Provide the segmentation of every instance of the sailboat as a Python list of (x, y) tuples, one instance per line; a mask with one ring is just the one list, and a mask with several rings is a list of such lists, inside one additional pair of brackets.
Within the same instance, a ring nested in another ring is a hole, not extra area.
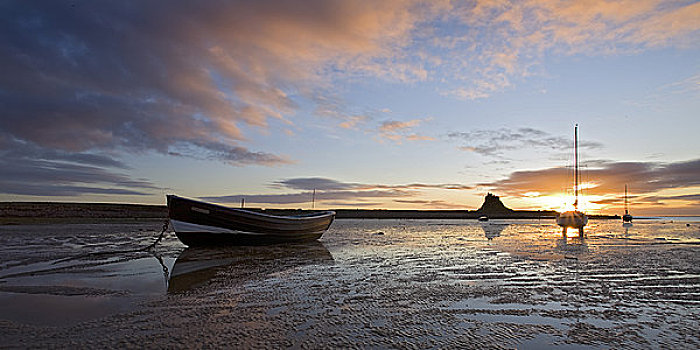
[(578, 125), (576, 123), (574, 137), (575, 160), (574, 173), (575, 184), (574, 188), (575, 192), (574, 211), (567, 211), (559, 214), (556, 219), (557, 224), (563, 228), (563, 235), (566, 236), (567, 230), (569, 228), (579, 229), (579, 235), (583, 238), (583, 228), (588, 222), (588, 218), (586, 214), (578, 210), (579, 196), (579, 177), (578, 154)]
[(625, 195), (624, 199), (625, 209), (625, 213), (622, 218), (623, 219), (623, 223), (631, 223), (633, 218), (631, 214), (629, 214), (628, 205), (627, 185), (625, 185)]

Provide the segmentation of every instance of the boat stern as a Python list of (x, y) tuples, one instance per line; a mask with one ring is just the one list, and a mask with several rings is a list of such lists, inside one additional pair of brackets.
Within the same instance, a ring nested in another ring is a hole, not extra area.
[(577, 211), (569, 211), (560, 213), (556, 220), (558, 225), (562, 227), (572, 228), (579, 229), (587, 225), (588, 221), (588, 217), (584, 213)]

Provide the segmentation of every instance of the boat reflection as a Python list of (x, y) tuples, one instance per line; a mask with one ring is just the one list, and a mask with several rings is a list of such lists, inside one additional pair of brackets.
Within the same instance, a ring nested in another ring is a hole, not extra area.
[(485, 237), (490, 241), (497, 237), (500, 237), (501, 234), (510, 224), (485, 223), (484, 222), (483, 224), (482, 222), (481, 227), (484, 232)]
[(565, 254), (565, 257), (568, 257), (567, 254), (573, 254), (575, 257), (579, 254), (583, 254), (588, 252), (588, 245), (585, 237), (580, 237), (568, 238), (564, 237), (557, 240), (555, 249), (561, 253)]
[(320, 241), (315, 242), (281, 245), (255, 246), (203, 247), (190, 247), (181, 252), (174, 264), (168, 283), (168, 293), (181, 293), (210, 283), (214, 278), (221, 277), (228, 280), (243, 281), (297, 267), (316, 264), (328, 264), (334, 261), (332, 255)]
[(625, 230), (624, 235), (624, 237), (628, 237), (629, 235), (629, 229), (634, 226), (633, 225), (631, 222), (623, 222), (622, 226)]

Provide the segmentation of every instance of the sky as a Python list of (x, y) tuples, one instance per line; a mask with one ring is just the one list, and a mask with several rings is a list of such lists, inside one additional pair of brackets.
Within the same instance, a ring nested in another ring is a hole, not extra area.
[(234, 206), (273, 208), (478, 209), (486, 192), (495, 193), (510, 208), (562, 210), (571, 205), (574, 126), (578, 123), (583, 209), (590, 213), (623, 214), (624, 185), (628, 186), (632, 215), (700, 215), (700, 2), (666, 0), (580, 1), (558, 0), (420, 1), (416, 0), (142, 1), (0, 1), (0, 201), (48, 201), (164, 204), (168, 193)]

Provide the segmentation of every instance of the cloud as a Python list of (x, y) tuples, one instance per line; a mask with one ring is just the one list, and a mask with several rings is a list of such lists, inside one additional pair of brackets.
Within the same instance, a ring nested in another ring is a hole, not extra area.
[(315, 189), (324, 191), (333, 190), (344, 190), (357, 189), (366, 187), (356, 183), (346, 183), (331, 179), (316, 177), (310, 178), (295, 178), (282, 180), (272, 183), (272, 188), (284, 188), (298, 190), (305, 190), (309, 191)]
[[(310, 203), (314, 197), (313, 192), (302, 192), (283, 194), (244, 195), (210, 196), (201, 198), (205, 200), (221, 203), (240, 203), (243, 198), (246, 203), (269, 204), (295, 204)], [(315, 200), (319, 202), (329, 200), (352, 200), (356, 201), (360, 200), (376, 198), (390, 198), (411, 196), (415, 194), (406, 191), (394, 190), (364, 190), (362, 191), (317, 191), (315, 195)]]
[(0, 193), (18, 195), (47, 196), (76, 196), (84, 194), (137, 195), (147, 195), (157, 187), (147, 180), (133, 179), (127, 175), (115, 171), (123, 171), (128, 169), (124, 164), (117, 160), (106, 156), (87, 153), (74, 153), (57, 150), (48, 150), (31, 143), (15, 139), (6, 135), (0, 134), (0, 189)]
[[(240, 203), (243, 198), (246, 203), (269, 204), (298, 204), (309, 203), (314, 195), (317, 202), (323, 201), (326, 205), (330, 203), (352, 203), (348, 206), (360, 206), (356, 203), (364, 203), (369, 200), (379, 198), (392, 198), (390, 199), (413, 197), (420, 194), (416, 191), (429, 189), (450, 190), (468, 190), (474, 187), (461, 184), (430, 184), (416, 183), (395, 185), (379, 184), (348, 183), (326, 178), (316, 177), (309, 178), (293, 178), (272, 182), (271, 187), (275, 189), (298, 191), (293, 193), (275, 194), (240, 194), (221, 196), (214, 196), (202, 197), (203, 199), (223, 203)], [(435, 202), (440, 207), (447, 207), (449, 203)]]
[(463, 205), (446, 202), (441, 200), (402, 200), (398, 199), (393, 201), (393, 202), (405, 204), (412, 204), (421, 206), (426, 208), (435, 209), (463, 209), (466, 207)]
[(288, 118), (299, 110), (297, 98), (311, 100), (330, 85), (329, 71), (339, 74), (378, 74), (402, 80), (424, 79), (425, 72), (411, 64), (398, 62), (392, 72), (381, 68), (410, 42), (410, 32), (433, 5), (417, 5), (412, 1), (320, 1), (253, 1), (207, 2), (195, 5), (184, 1), (124, 2), (83, 2), (72, 4), (61, 2), (4, 2), (0, 7), (0, 67), (0, 103), (3, 109), (0, 130), (41, 147), (76, 152), (94, 151), (152, 152), (214, 159), (234, 165), (258, 164), (269, 165), (290, 163), (286, 156), (250, 150), (242, 145), (246, 140), (241, 125), (265, 128), (271, 119), (293, 124)]
[(0, 132), (0, 153), (3, 155), (3, 159), (8, 159), (19, 160), (23, 159), (44, 160), (51, 160), (85, 164), (102, 167), (110, 167), (124, 169), (129, 169), (126, 165), (120, 161), (106, 155), (80, 152), (70, 152), (52, 149), (43, 148), (33, 143), (19, 140), (7, 134)]
[(680, 95), (693, 95), (697, 96), (700, 92), (700, 74), (695, 74), (691, 76), (681, 80), (660, 87), (659, 89), (660, 91), (669, 95), (673, 94)]
[[(505, 152), (525, 148), (539, 148), (548, 149), (556, 151), (570, 150), (573, 146), (571, 139), (563, 136), (554, 136), (544, 131), (532, 128), (520, 128), (516, 129), (504, 128), (494, 130), (477, 130), (466, 132), (454, 132), (447, 134), (448, 138), (458, 140), (462, 144), (459, 149), (476, 153), (485, 156), (494, 156), (501, 157)], [(602, 147), (602, 143), (586, 141), (579, 143), (579, 147), (592, 149)]]
[[(668, 163), (656, 162), (624, 162), (600, 161), (593, 163), (594, 167), (584, 169), (583, 182), (590, 181), (594, 187), (585, 189), (586, 193), (592, 195), (608, 195), (612, 194), (619, 196), (624, 190), (624, 186), (628, 185), (631, 193), (636, 195), (651, 194), (664, 190), (673, 189), (685, 189), (700, 185), (700, 159)], [(552, 195), (561, 193), (564, 189), (568, 188), (572, 180), (571, 169), (560, 167), (535, 170), (517, 171), (510, 174), (507, 178), (492, 182), (478, 184), (498, 192), (518, 196), (524, 195), (529, 192), (537, 192), (543, 195)]]
[(673, 102), (668, 102), (679, 98), (684, 99), (700, 99), (700, 74), (694, 74), (681, 79), (658, 87), (638, 101), (631, 101), (627, 103), (646, 108), (650, 108), (651, 106), (668, 104)]
[(361, 116), (352, 116), (350, 117), (345, 121), (339, 124), (340, 127), (347, 129), (353, 129), (359, 124), (364, 122), (369, 119), (368, 118), (367, 116), (363, 116), (359, 115)]
[(121, 188), (107, 188), (84, 186), (56, 185), (44, 184), (46, 185), (36, 184), (22, 184), (14, 182), (10, 182), (0, 181), (0, 185), (2, 188), (2, 193), (16, 195), (41, 196), (79, 196), (88, 194), (109, 195), (121, 195), (140, 196), (149, 195), (149, 193)]
[[(367, 1), (316, 0), (264, 1), (212, 1), (200, 2), (154, 0), (146, 2), (132, 1), (39, 2), (7, 1), (0, 3), (0, 131), (21, 143), (24, 160), (63, 162), (109, 168), (102, 176), (117, 174), (112, 169), (127, 169), (118, 161), (120, 154), (151, 153), (215, 160), (236, 166), (257, 165), (273, 166), (294, 163), (293, 159), (277, 150), (256, 150), (247, 137), (248, 129), (267, 129), (272, 122), (295, 127), (297, 114), (309, 104), (318, 116), (352, 115), (341, 125), (351, 129), (365, 121), (355, 113), (343, 113), (342, 84), (366, 78), (403, 82), (440, 81), (445, 93), (468, 99), (482, 98), (511, 87), (537, 70), (545, 55), (592, 55), (630, 53), (666, 47), (698, 47), (700, 3), (654, 0), (632, 1), (474, 1), (464, 2), (407, 0)], [(378, 126), (379, 139), (398, 142), (434, 139), (413, 130), (428, 119), (404, 121), (389, 120)], [(475, 152), (499, 154), (505, 145), (465, 144)], [(32, 167), (48, 168), (35, 163)]]
[[(700, 4), (660, 1), (577, 2), (528, 0), (514, 3), (486, 1), (464, 2), (401, 0), (376, 2), (311, 0), (307, 1), (211, 1), (195, 5), (184, 1), (153, 1), (146, 3), (79, 2), (72, 5), (61, 2), (4, 2), (0, 12), (0, 67), (0, 100), (4, 113), (0, 128), (18, 138), (43, 146), (75, 151), (122, 148), (132, 151), (154, 151), (166, 154), (178, 144), (217, 145), (217, 154), (228, 146), (236, 155), (219, 159), (236, 165), (259, 162), (259, 152), (242, 150), (246, 138), (240, 126), (266, 127), (272, 119), (291, 124), (301, 102), (334, 101), (334, 95), (327, 93), (340, 78), (368, 76), (401, 81), (428, 80), (445, 81), (446, 91), (463, 98), (481, 98), (514, 85), (512, 78), (528, 76), (545, 54), (591, 54), (632, 51), (668, 46), (685, 47), (698, 44)], [(262, 157), (264, 164), (289, 162), (285, 157), (268, 154)], [(338, 104), (319, 109), (320, 114), (337, 113)], [(397, 140), (404, 138), (390, 131), (385, 138)], [(414, 135), (406, 139), (427, 140), (428, 136)], [(350, 120), (343, 127), (352, 127), (357, 121)]]
[[(688, 206), (695, 205), (700, 205), (700, 194), (690, 194), (688, 195), (662, 196), (657, 195), (653, 196), (640, 195), (642, 196), (629, 196), (628, 201), (634, 204), (635, 207), (639, 206), (658, 205), (662, 205), (669, 202), (674, 202), (674, 206), (680, 203)], [(613, 198), (606, 198), (594, 201), (592, 202), (598, 204), (621, 206), (624, 205), (624, 198), (617, 196)]]
[(396, 121), (387, 121), (383, 122), (379, 128), (380, 132), (391, 133), (396, 132), (404, 130), (409, 129), (421, 123), (421, 120), (411, 120), (406, 122)]
[[(432, 5), (418, 7), (413, 1), (361, 2), (325, 1), (254, 1), (207, 2), (195, 5), (185, 1), (121, 2), (30, 2), (12, 1), (0, 3), (0, 103), (3, 113), (0, 123), (0, 133), (17, 141), (11, 152), (21, 152), (21, 163), (12, 174), (37, 172), (35, 177), (15, 178), (5, 186), (5, 192), (41, 194), (42, 179), (60, 182), (64, 193), (100, 192), (95, 183), (118, 185), (127, 182), (128, 176), (116, 174), (112, 169), (129, 169), (117, 159), (124, 154), (156, 152), (165, 155), (215, 160), (237, 166), (253, 164), (271, 166), (294, 163), (287, 155), (249, 149), (242, 127), (266, 128), (272, 119), (292, 126), (301, 101), (333, 101), (337, 97), (328, 93), (332, 76), (380, 74), (388, 79), (411, 80), (425, 79), (425, 72), (410, 63), (397, 64), (391, 71), (378, 68), (394, 59), (397, 51), (410, 43), (410, 31)], [(56, 188), (48, 186), (45, 195), (61, 192)]]
[(348, 183), (326, 178), (314, 177), (309, 178), (296, 178), (281, 180), (273, 183), (272, 188), (284, 188), (302, 190), (360, 190), (383, 189), (394, 189), (398, 190), (411, 189), (435, 189), (458, 190), (464, 190), (473, 189), (473, 186), (461, 184), (433, 184), (415, 183), (398, 185), (376, 184)]
[(664, 47), (689, 48), (699, 45), (700, 22), (696, 20), (700, 15), (700, 3), (687, 1), (639, 0), (606, 1), (526, 0), (517, 2), (505, 1), (482, 1), (455, 3), (446, 21), (452, 25), (444, 26), (445, 32), (437, 31), (437, 36), (429, 40), (437, 51), (448, 52), (453, 59), (443, 60), (441, 66), (451, 78), (442, 93), (464, 99), (475, 99), (484, 98), (515, 85), (518, 81), (536, 73), (545, 56), (550, 55), (568, 56), (580, 54), (592, 56), (635, 53), (646, 50)]
[(452, 190), (469, 190), (474, 189), (474, 186), (459, 184), (432, 184), (414, 183), (409, 184), (397, 185), (381, 185), (377, 184), (373, 185), (365, 185), (373, 188), (380, 188), (403, 189), (414, 189), (418, 190), (423, 189), (429, 189)]
[(378, 128), (379, 135), (381, 139), (386, 139), (397, 142), (401, 142), (402, 140), (415, 141), (432, 141), (434, 138), (427, 136), (412, 133), (412, 129), (424, 122), (432, 120), (429, 118), (426, 119), (415, 119), (407, 121), (403, 121), (389, 120), (382, 122)]
[(218, 160), (233, 164), (240, 165), (254, 164), (271, 166), (294, 163), (294, 161), (285, 156), (280, 156), (263, 152), (254, 152), (239, 146), (233, 146), (216, 142), (202, 142), (198, 141), (189, 143), (177, 143), (173, 145), (171, 149), (181, 156), (186, 156), (194, 158), (205, 159)]
[(338, 201), (340, 202), (327, 202), (323, 203), (330, 207), (342, 207), (351, 208), (370, 207), (374, 207), (382, 205), (384, 203), (376, 202), (344, 202)]
[(688, 203), (690, 205), (700, 205), (700, 194), (692, 194), (688, 195), (664, 196), (651, 196), (641, 197), (635, 200), (635, 202), (641, 201), (655, 203), (671, 201), (680, 201)]

